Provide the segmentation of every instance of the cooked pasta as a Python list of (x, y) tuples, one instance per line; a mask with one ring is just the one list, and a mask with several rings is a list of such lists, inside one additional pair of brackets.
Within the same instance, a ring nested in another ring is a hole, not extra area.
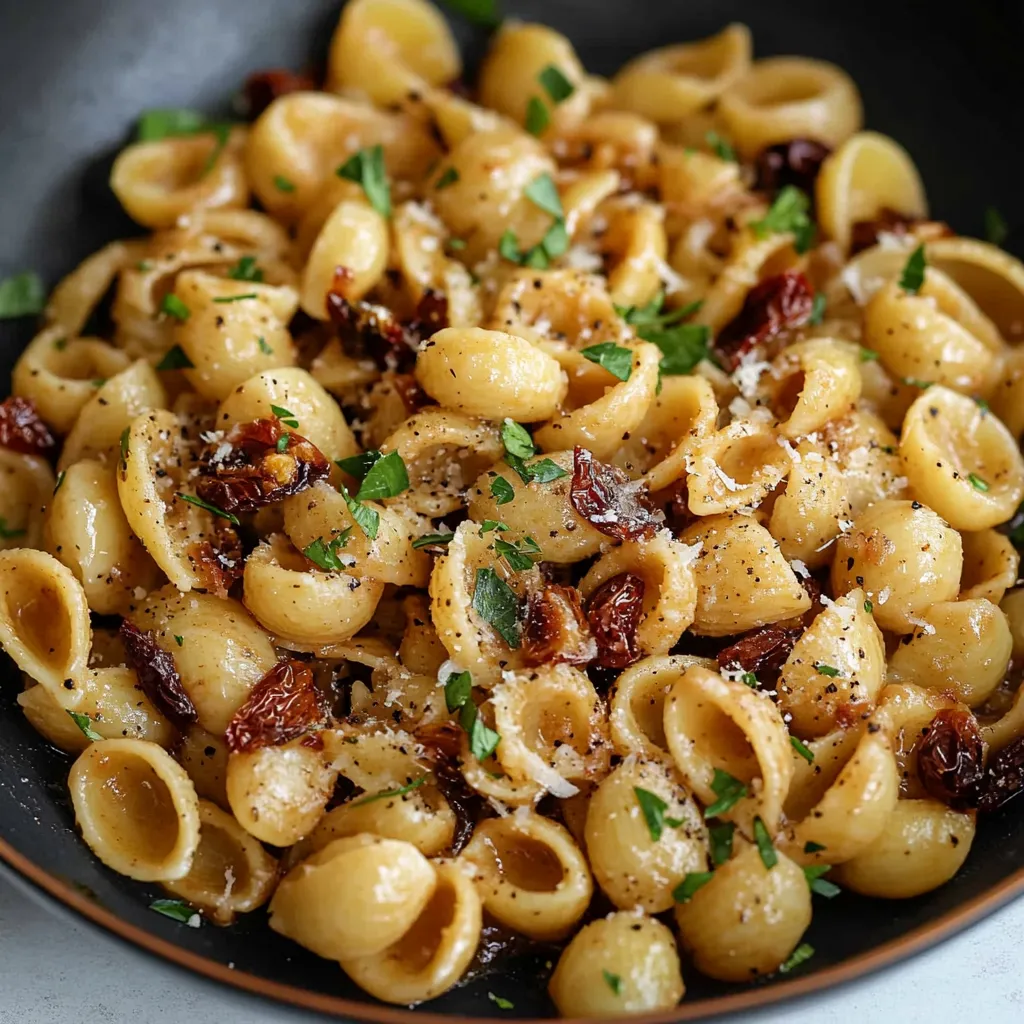
[(330, 961), (374, 998), (403, 1006), (432, 1000), (480, 972), (495, 928), (544, 945), (550, 1000), (563, 1017), (609, 1017), (671, 1010), (685, 995), (684, 971), (742, 983), (802, 964), (816, 896), (914, 897), (946, 883), (964, 863), (983, 818), (1024, 787), (1024, 591), (1017, 580), (1024, 539), (1024, 263), (933, 220), (912, 154), (864, 125), (858, 88), (839, 67), (803, 56), (757, 59), (745, 25), (638, 55), (609, 80), (590, 74), (568, 37), (544, 25), (509, 21), (496, 28), (472, 89), (448, 20), (426, 0), (348, 0), (331, 41), (325, 82), (279, 72), (255, 76), (248, 123), (216, 123), (193, 111), (151, 110), (112, 167), (111, 189), (144, 233), (102, 248), (57, 285), (17, 366), (0, 423), (0, 643), (24, 679), (17, 703), (40, 736), (68, 755), (71, 801), (84, 842), (106, 868), (166, 891), (153, 906), (191, 924), (228, 924), (266, 904), (271, 929)]

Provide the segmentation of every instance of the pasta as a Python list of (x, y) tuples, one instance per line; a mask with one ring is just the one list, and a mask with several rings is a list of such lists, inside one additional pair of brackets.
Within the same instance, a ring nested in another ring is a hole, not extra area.
[(608, 80), (590, 73), (568, 37), (544, 25), (508, 21), (496, 28), (472, 89), (449, 21), (426, 0), (348, 0), (331, 40), (325, 82), (274, 71), (250, 79), (248, 123), (216, 123), (191, 110), (151, 110), (113, 165), (110, 188), (144, 233), (91, 255), (53, 290), (0, 411), (0, 644), (23, 678), (18, 707), (43, 738), (68, 756), (70, 798), (84, 842), (106, 868), (166, 891), (153, 907), (192, 925), (226, 925), (265, 905), (273, 930), (329, 961), (375, 999), (404, 1006), (436, 999), (490, 963), (495, 928), (545, 948), (547, 990), (558, 1014), (580, 1018), (672, 1011), (693, 971), (733, 984), (795, 969), (814, 952), (803, 940), (817, 902), (842, 890), (883, 899), (913, 898), (944, 884), (963, 866), (984, 819), (1024, 788), (1024, 591), (1018, 578), (1024, 539), (1024, 263), (933, 220), (913, 157), (891, 138), (865, 129), (858, 88), (838, 66), (804, 56), (757, 59), (745, 25), (640, 54)]

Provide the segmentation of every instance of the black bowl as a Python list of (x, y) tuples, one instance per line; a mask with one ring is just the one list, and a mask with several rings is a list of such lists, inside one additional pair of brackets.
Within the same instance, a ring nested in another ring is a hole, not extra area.
[[(106, 185), (110, 163), (141, 109), (156, 106), (195, 106), (213, 112), (224, 110), (248, 71), (275, 66), (301, 67), (323, 57), (339, 6), (324, 0), (165, 0), (157, 6), (128, 0), (76, 3), (69, 0), (8, 0), (0, 5), (0, 153), (0, 196), (3, 200), (0, 276), (35, 268), (52, 282), (109, 239), (136, 233)], [(935, 215), (967, 235), (980, 233), (986, 206), (997, 206), (1011, 225), (1024, 225), (1024, 195), (1018, 183), (1024, 143), (1016, 129), (1024, 88), (1017, 66), (1024, 43), (1024, 8), (1015, 0), (977, 0), (969, 5), (872, 0), (846, 5), (810, 0), (693, 0), (683, 5), (654, 0), (509, 0), (516, 15), (548, 22), (571, 36), (589, 70), (608, 74), (633, 54), (667, 42), (702, 37), (734, 19), (751, 24), (758, 55), (793, 53), (828, 59), (846, 67), (863, 91), (867, 125), (900, 139), (919, 163)], [(237, 986), (318, 1010), (375, 1021), (412, 1021), (408, 1012), (383, 1007), (350, 984), (336, 965), (307, 953), (268, 930), (260, 913), (229, 928), (189, 929), (146, 909), (158, 891), (112, 873), (97, 862), (76, 834), (64, 784), (70, 761), (38, 738), (14, 704), (20, 681), (9, 663), (0, 666), (0, 859), (34, 886), (123, 938), (180, 965)], [(954, 880), (929, 895), (896, 903), (844, 895), (818, 903), (809, 935), (817, 956), (796, 971), (748, 989), (721, 985), (689, 971), (685, 1005), (659, 1019), (686, 1019), (754, 1006), (845, 980), (923, 948), (982, 916), (1024, 889), (1024, 816), (1012, 807), (984, 822), (966, 865)], [(449, 1014), (509, 1017), (488, 999), (487, 991), (514, 994), (515, 1017), (550, 1016), (541, 963), (527, 958), (451, 992), (416, 1015), (421, 1022)], [(8, 370), (31, 333), (31, 323), (0, 324), (0, 358)], [(484, 43), (479, 34), (459, 22), (455, 26), (472, 64)]]

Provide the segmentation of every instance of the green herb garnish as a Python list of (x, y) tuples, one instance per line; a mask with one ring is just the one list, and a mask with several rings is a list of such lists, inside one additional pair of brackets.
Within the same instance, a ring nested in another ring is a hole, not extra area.
[(989, 491), (990, 487), (987, 481), (974, 472), (970, 472), (967, 478), (972, 487), (976, 490), (983, 493)]
[(286, 425), (294, 429), (298, 429), (299, 423), (295, 414), (283, 407), (271, 404), (271, 413)]
[(226, 272), (229, 279), (257, 283), (262, 283), (264, 279), (263, 270), (259, 267), (255, 256), (242, 256), (237, 263)]
[(276, 189), (284, 193), (291, 193), (295, 192), (296, 188), (295, 184), (282, 175), (275, 175), (273, 179), (273, 183)]
[(180, 492), (176, 492), (176, 497), (188, 503), (192, 504), (209, 512), (215, 516), (223, 518), (234, 525), (239, 525), (239, 519), (234, 514), (227, 512), (196, 496), (190, 495)]
[(686, 903), (701, 888), (713, 879), (713, 872), (689, 872), (675, 888), (672, 893), (674, 900), (678, 903)]
[(676, 828), (684, 823), (681, 819), (665, 817), (669, 805), (657, 795), (645, 789), (638, 787), (634, 787), (634, 792), (643, 815), (652, 841), (658, 842), (661, 837), (666, 826)]
[(780, 973), (787, 973), (808, 960), (814, 955), (814, 949), (809, 943), (801, 943), (793, 952), (790, 956), (779, 968)]
[(787, 185), (780, 190), (764, 218), (750, 224), (756, 234), (760, 239), (774, 233), (792, 233), (794, 237), (794, 247), (798, 253), (806, 252), (812, 245), (815, 234), (815, 227), (809, 215), (810, 201), (807, 195), (800, 189), (792, 185)]
[(520, 646), (519, 599), (509, 586), (491, 568), (478, 568), (476, 572), (476, 585), (471, 607), (502, 636), (510, 648), (516, 649)]
[(338, 552), (346, 546), (353, 527), (347, 527), (336, 536), (325, 542), (322, 536), (317, 538), (303, 550), (303, 554), (321, 569), (327, 571), (343, 571), (345, 566), (338, 556)]
[(458, 181), (460, 177), (459, 173), (455, 167), (449, 167), (441, 175), (434, 184), (435, 190), (442, 190), (452, 185)]
[(52, 493), (56, 495), (63, 485), (66, 475), (66, 470), (61, 470), (56, 479), (55, 486)]
[(925, 249), (923, 244), (919, 244), (909, 257), (902, 271), (899, 281), (899, 287), (909, 294), (914, 295), (918, 294), (924, 282), (925, 277), (926, 263)]
[(40, 314), (46, 306), (46, 295), (42, 280), (37, 273), (29, 271), (20, 273), (0, 281), (0, 320)]
[(630, 349), (611, 342), (605, 342), (582, 349), (580, 354), (590, 361), (597, 364), (623, 382), (630, 378), (632, 370), (633, 354)]
[(512, 569), (516, 571), (525, 571), (531, 569), (535, 561), (541, 558), (541, 550), (534, 538), (528, 536), (517, 545), (500, 539), (495, 540), (495, 551), (498, 556), (504, 558)]
[(778, 856), (763, 820), (757, 815), (753, 820), (753, 833), (760, 857), (766, 869), (771, 869), (778, 863)]
[(622, 988), (622, 980), (620, 976), (611, 972), (604, 968), (602, 974), (605, 982), (615, 995), (620, 995)]
[(996, 246), (1002, 246), (1009, 233), (1008, 225), (999, 211), (993, 207), (988, 207), (985, 212), (984, 219), (985, 236), (987, 241)]
[(524, 195), (543, 211), (558, 219), (564, 218), (564, 213), (560, 196), (551, 175), (547, 173), (543, 173), (529, 183), (524, 190)]
[(0, 539), (10, 539), (25, 535), (26, 529), (12, 529), (8, 528), (5, 517), (0, 517)]
[(172, 317), (180, 322), (184, 322), (188, 320), (191, 314), (189, 307), (175, 294), (172, 292), (164, 296), (160, 308), (161, 312)]
[(556, 65), (548, 64), (537, 76), (538, 80), (553, 102), (557, 105), (570, 97), (575, 91), (575, 86)]
[(540, 136), (550, 124), (550, 112), (542, 100), (536, 97), (530, 97), (527, 104), (525, 119), (526, 130), (533, 136)]
[(515, 494), (512, 486), (503, 476), (496, 476), (492, 481), (490, 487), (490, 493), (495, 498), (496, 504), (501, 505), (506, 504), (514, 499)]
[[(499, 1009), (506, 1010), (510, 1010), (514, 1009), (514, 1004), (507, 999), (496, 995), (492, 992), (488, 992), (488, 997)], [(450, 2), (450, 0), (446, 0), (446, 2)]]
[(375, 500), (394, 497), (408, 489), (410, 483), (406, 466), (399, 452), (394, 450), (385, 455), (377, 453), (378, 457), (369, 468), (356, 495), (356, 501)]
[(708, 832), (712, 864), (717, 867), (727, 862), (732, 855), (735, 824), (731, 822), (723, 822), (709, 826)]
[(719, 768), (715, 768), (713, 780), (711, 784), (712, 790), (718, 798), (715, 802), (706, 808), (704, 814), (705, 819), (719, 816), (730, 809), (743, 798), (747, 795), (747, 786), (739, 780)]
[(442, 0), (445, 6), (454, 12), (459, 14), (475, 25), (487, 28), (495, 28), (501, 21), (497, 0)]
[(391, 217), (391, 196), (385, 168), (383, 148), (380, 144), (358, 151), (335, 171), (338, 176), (360, 184), (372, 207), (385, 218)]
[(831, 870), (831, 865), (807, 865), (802, 869), (812, 892), (829, 899), (833, 898), (841, 892), (840, 887), (834, 883), (820, 877)]
[(165, 355), (155, 368), (159, 371), (168, 371), (189, 368), (194, 368), (194, 365), (180, 345), (175, 345), (165, 353)]
[(446, 533), (444, 534), (431, 534), (418, 538), (412, 542), (413, 549), (418, 549), (430, 546), (441, 546), (450, 543), (454, 538), (454, 533)]
[(258, 293), (244, 293), (240, 294), (214, 297), (213, 302), (217, 304), (225, 304), (258, 298)]
[(101, 741), (105, 738), (92, 727), (93, 721), (88, 715), (67, 709), (67, 713), (88, 740), (93, 741)]
[(456, 673), (451, 673), (445, 683), (445, 700), (448, 711), (453, 712), (465, 706), (471, 697), (472, 687), (471, 673), (467, 671)]
[(826, 298), (824, 292), (816, 292), (813, 300), (811, 313), (808, 322), (809, 325), (816, 326), (822, 323), (826, 309)]
[(484, 761), (494, 753), (501, 740), (500, 734), (486, 726), (481, 717), (478, 708), (470, 699), (462, 707), (459, 720), (461, 726), (468, 736), (470, 751), (478, 761)]
[(714, 130), (706, 132), (705, 140), (708, 145), (721, 160), (735, 163), (738, 162), (735, 150), (728, 140)]
[(793, 748), (803, 759), (809, 763), (813, 763), (814, 759), (814, 753), (798, 738), (791, 735), (790, 741)]
[(188, 923), (198, 916), (198, 912), (191, 907), (188, 903), (182, 900), (170, 899), (156, 899), (149, 905), (149, 909), (161, 914), (181, 923)]
[(370, 795), (353, 802), (350, 806), (356, 807), (395, 797), (400, 797), (424, 785), (428, 781), (428, 776), (423, 776), (418, 779), (401, 787)]

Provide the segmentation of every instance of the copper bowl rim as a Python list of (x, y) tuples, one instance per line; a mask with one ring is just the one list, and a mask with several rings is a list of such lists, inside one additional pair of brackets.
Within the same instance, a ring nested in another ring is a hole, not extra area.
[[(157, 937), (116, 916), (68, 884), (42, 870), (4, 840), (0, 838), (0, 860), (36, 888), (114, 936), (158, 958), (223, 985), (309, 1011), (378, 1024), (446, 1024), (475, 1018), (364, 1003), (314, 992), (230, 968)], [(673, 1024), (680, 1021), (706, 1020), (718, 1015), (751, 1010), (835, 987), (901, 961), (948, 938), (995, 911), (1024, 892), (1024, 867), (985, 892), (939, 917), (865, 953), (812, 974), (768, 987), (754, 987), (739, 993), (685, 1002), (672, 1010), (627, 1018), (633, 1024)], [(508, 1021), (540, 1019), (508, 1017)], [(590, 1024), (579, 1018), (570, 1024)]]

